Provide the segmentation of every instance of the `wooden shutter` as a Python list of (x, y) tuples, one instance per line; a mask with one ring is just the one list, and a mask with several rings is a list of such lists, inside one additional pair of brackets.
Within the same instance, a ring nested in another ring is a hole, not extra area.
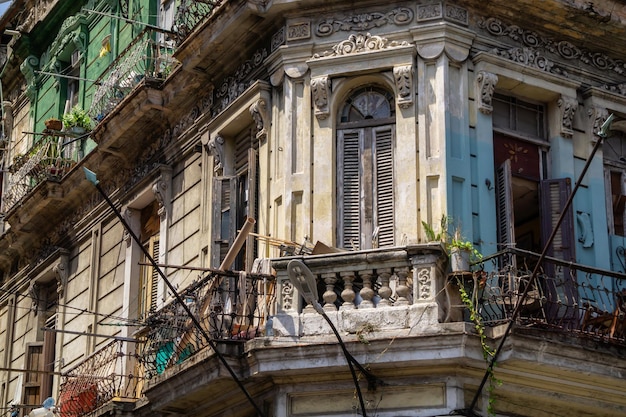
[(514, 247), (515, 241), (513, 195), (512, 185), (511, 164), (508, 158), (498, 168), (496, 172), (497, 213), (498, 240), (498, 244), (503, 247)]
[[(159, 275), (157, 269), (151, 266), (150, 283), (150, 294), (149, 298), (150, 302), (149, 305), (151, 311), (156, 311), (157, 307), (157, 299), (158, 291)], [(159, 262), (160, 250), (160, 239), (159, 235), (151, 237), (151, 248), (150, 252), (153, 259), (157, 262)]]
[[(247, 196), (247, 216), (256, 220), (257, 220), (257, 202), (258, 176), (257, 171), (258, 152), (254, 149), (250, 148), (248, 151), (248, 155)], [(253, 264), (256, 251), (256, 239), (252, 236), (248, 236), (246, 243), (245, 254), (245, 259), (244, 270), (249, 271)], [(241, 219), (238, 223), (237, 227), (242, 227), (243, 223), (245, 219)]]
[(374, 165), (376, 182), (373, 192), (376, 197), (374, 200), (376, 205), (374, 212), (375, 214), (374, 224), (378, 229), (378, 247), (394, 245), (394, 196), (393, 158), (394, 130), (392, 125), (373, 129), (375, 149), (375, 153), (374, 157), (376, 161)]
[(342, 130), (338, 132), (338, 165), (337, 169), (338, 173), (337, 196), (339, 225), (338, 230), (338, 244), (342, 247), (349, 249), (360, 249), (361, 231), (360, 219), (361, 203), (361, 182), (360, 173), (361, 145), (363, 138), (363, 129), (354, 129), (352, 130)]
[[(575, 276), (568, 267), (556, 267), (547, 261), (544, 268), (547, 277), (545, 284), (548, 297), (548, 319), (553, 321), (559, 320), (553, 324), (564, 326), (575, 325), (577, 310), (574, 306), (578, 304), (578, 294), (576, 288)], [(543, 180), (540, 184), (541, 226), (542, 247), (546, 244), (559, 219), (570, 193), (571, 183), (569, 178)], [(570, 205), (557, 232), (551, 244), (548, 248), (547, 255), (566, 261), (575, 261), (574, 232), (573, 228), (574, 222), (573, 211)]]
[[(56, 334), (54, 331), (44, 331), (43, 356), (43, 370), (50, 372), (50, 374), (43, 374), (41, 385), (41, 401), (51, 396), (52, 396), (53, 378), (53, 374), (55, 362), (55, 356)], [(45, 328), (56, 329), (56, 322), (57, 316), (55, 312), (46, 322)]]
[(211, 258), (212, 267), (217, 268), (221, 263), (227, 253), (230, 241), (231, 231), (231, 203), (232, 187), (236, 181), (231, 181), (231, 177), (214, 177), (213, 182), (213, 192), (212, 196), (213, 218), (212, 236), (213, 244)]
[[(150, 265), (142, 265), (141, 274), (139, 301), (139, 312), (140, 317), (147, 317), (151, 310), (156, 311), (157, 305), (158, 283), (159, 278), (158, 271)], [(159, 243), (160, 245), (159, 235), (156, 235), (149, 238), (149, 239), (144, 246), (153, 259), (158, 262), (159, 256)], [(145, 264), (150, 263), (146, 256), (142, 256), (142, 263)]]

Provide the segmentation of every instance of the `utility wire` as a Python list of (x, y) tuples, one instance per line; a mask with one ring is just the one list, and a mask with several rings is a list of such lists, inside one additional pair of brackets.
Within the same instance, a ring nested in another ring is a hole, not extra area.
[(195, 326), (205, 339), (220, 361), (224, 366), (260, 417), (266, 417), (265, 414), (256, 403), (252, 397), (219, 350), (214, 342), (206, 332), (199, 321), (190, 309), (161, 269), (148, 251), (144, 246), (105, 192), (100, 185), (94, 173), (86, 168), (83, 168), (89, 181), (94, 185), (132, 238), (137, 244), (158, 273)]
[(517, 302), (508, 324), (498, 346), (493, 355), (468, 411), (473, 415), (473, 411), (488, 379), (493, 370), (497, 359), (511, 331), (516, 319), (520, 312), (526, 298), (536, 281), (541, 266), (564, 219), (566, 214), (569, 209), (587, 171), (590, 166), (595, 154), (601, 145), (602, 139), (606, 137), (614, 116), (612, 113), (602, 125), (601, 131), (597, 133), (598, 138), (579, 176), (574, 188), (570, 194), (544, 247), (535, 265), (528, 283)]

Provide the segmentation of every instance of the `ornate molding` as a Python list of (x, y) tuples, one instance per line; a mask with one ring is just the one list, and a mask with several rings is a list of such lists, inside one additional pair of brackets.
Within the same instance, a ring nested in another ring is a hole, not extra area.
[(492, 99), (496, 85), (498, 81), (498, 75), (484, 71), (479, 71), (476, 77), (477, 93), (477, 100), (478, 110), (484, 114), (491, 114), (493, 110), (492, 103)]
[(32, 281), (28, 289), (28, 294), (31, 299), (32, 305), (31, 303), (31, 308), (35, 316), (37, 315), (39, 305), (40, 301), (40, 287), (38, 283), (34, 281)]
[(306, 21), (307, 22), (297, 22), (289, 23), (287, 27), (287, 41), (291, 41), (309, 39), (311, 38), (311, 33), (310, 22)]
[(595, 52), (582, 48), (580, 48), (567, 41), (561, 40), (555, 40), (544, 37), (535, 32), (529, 30), (525, 30), (515, 25), (508, 25), (496, 18), (490, 18), (479, 21), (479, 27), (484, 29), (492, 35), (500, 37), (504, 36), (529, 48), (539, 48), (551, 53), (558, 55), (564, 59), (569, 60), (577, 60), (583, 63), (594, 67), (603, 71), (612, 71), (620, 75), (626, 74), (626, 62), (622, 60), (612, 58), (600, 52)]
[(285, 29), (286, 28), (282, 27), (272, 36), (271, 41), (271, 51), (273, 52), (281, 46), (285, 44), (286, 37), (285, 33)]
[(578, 101), (574, 98), (565, 96), (561, 96), (557, 101), (557, 104), (561, 112), (561, 136), (569, 138), (573, 137), (573, 119), (578, 106)]
[(379, 27), (389, 24), (393, 24), (399, 26), (406, 25), (412, 22), (414, 17), (413, 9), (403, 7), (399, 7), (387, 12), (378, 12), (366, 13), (352, 16), (341, 19), (324, 19), (318, 24), (315, 32), (317, 36), (322, 37), (330, 36), (334, 33), (341, 31), (364, 31)]
[(264, 60), (267, 56), (267, 50), (263, 48), (255, 52), (252, 58), (246, 61), (238, 67), (234, 74), (225, 78), (216, 93), (216, 100), (218, 107), (216, 114), (222, 111), (231, 103), (245, 91), (250, 84), (250, 75), (262, 66)]
[(397, 102), (400, 107), (406, 109), (413, 105), (413, 72), (412, 65), (406, 65), (402, 66), (397, 66), (393, 68), (394, 81), (395, 81), (397, 93)]
[(625, 96), (626, 96), (626, 83), (622, 83), (620, 84), (608, 85), (604, 85), (604, 88), (609, 91), (615, 93)]
[(418, 5), (417, 14), (417, 22), (427, 22), (429, 21), (443, 19), (455, 22), (467, 26), (468, 24), (468, 11), (465, 9), (455, 5), (447, 4), (443, 4), (441, 2), (430, 4)]
[(219, 175), (223, 172), (224, 150), (224, 143), (225, 141), (223, 137), (218, 135), (210, 139), (208, 143), (208, 147), (209, 153), (213, 156), (214, 160), (214, 172)]
[(329, 115), (329, 101), (331, 84), (331, 80), (326, 76), (313, 78), (311, 80), (311, 90), (313, 102), (315, 110), (315, 116), (320, 120), (326, 119)]
[(294, 299), (294, 288), (292, 284), (287, 280), (283, 280), (281, 287), (281, 302), (283, 310), (287, 311), (293, 309), (294, 307), (293, 303)]
[(263, 141), (267, 139), (267, 134), (270, 123), (268, 107), (266, 100), (262, 98), (260, 98), (252, 104), (249, 109), (251, 115), (256, 125), (256, 137), (258, 140)]
[(490, 51), (493, 54), (503, 57), (512, 61), (532, 67), (543, 71), (560, 75), (567, 77), (567, 72), (560, 67), (556, 66), (552, 61), (545, 57), (542, 51), (534, 48), (514, 48), (506, 50), (498, 49), (497, 48)]
[(334, 56), (348, 55), (365, 52), (369, 52), (401, 46), (407, 46), (410, 44), (405, 41), (400, 42), (394, 41), (390, 41), (386, 38), (365, 33), (367, 34), (353, 34), (348, 37), (348, 39), (340, 42), (329, 51), (325, 51), (322, 55), (316, 54), (312, 58), (316, 58)]

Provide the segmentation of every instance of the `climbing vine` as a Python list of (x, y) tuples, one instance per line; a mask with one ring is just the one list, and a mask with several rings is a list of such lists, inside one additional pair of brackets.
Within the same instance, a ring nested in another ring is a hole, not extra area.
[(474, 302), (466, 290), (460, 277), (457, 277), (457, 284), (462, 302), (467, 308), (469, 312), (469, 317), (479, 337), (482, 349), (483, 357), (487, 364), (488, 380), (489, 384), (487, 388), (488, 398), (488, 403), (487, 412), (488, 416), (495, 416), (494, 406), (495, 402), (494, 393), (496, 387), (501, 385), (501, 381), (495, 377), (494, 369), (496, 365), (496, 362), (490, 363), (495, 354), (495, 349), (490, 346), (487, 342), (487, 337), (485, 334), (485, 328), (482, 317), (478, 311)]

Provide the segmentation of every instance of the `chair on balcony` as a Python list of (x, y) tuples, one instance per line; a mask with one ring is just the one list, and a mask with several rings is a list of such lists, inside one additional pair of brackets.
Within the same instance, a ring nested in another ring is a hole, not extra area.
[(614, 311), (600, 311), (596, 308), (588, 303), (584, 303), (585, 313), (583, 317), (582, 326), (581, 330), (587, 333), (591, 333), (607, 337), (611, 339), (615, 338), (626, 339), (626, 289), (622, 289), (616, 296), (616, 303)]

